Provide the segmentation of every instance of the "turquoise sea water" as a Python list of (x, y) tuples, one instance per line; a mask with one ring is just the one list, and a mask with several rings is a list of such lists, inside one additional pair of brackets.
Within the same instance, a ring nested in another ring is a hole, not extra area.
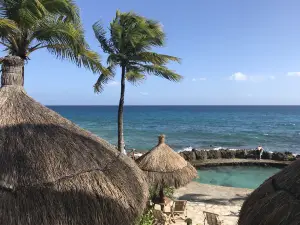
[(260, 185), (268, 178), (281, 170), (279, 168), (271, 167), (247, 166), (223, 166), (221, 167), (201, 168), (198, 172), (199, 178), (196, 179), (196, 181), (202, 183), (222, 186), (235, 187), (255, 189)]
[[(168, 144), (176, 150), (181, 150), (190, 146), (197, 148), (215, 148), (219, 147), (234, 148), (254, 148), (259, 145), (263, 145), (266, 150), (275, 151), (291, 151), (296, 153), (300, 153), (300, 106), (126, 106), (124, 117), (124, 131), (126, 148), (134, 148), (140, 150), (147, 150), (153, 147), (157, 142), (157, 136), (162, 133), (166, 134)], [(80, 126), (89, 130), (112, 143), (117, 144), (117, 106), (51, 106), (49, 107), (71, 120)]]

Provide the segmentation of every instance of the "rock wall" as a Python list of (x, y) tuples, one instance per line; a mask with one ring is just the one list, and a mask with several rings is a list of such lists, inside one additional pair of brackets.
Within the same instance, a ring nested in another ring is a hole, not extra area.
[[(201, 160), (199, 161), (210, 159), (231, 159), (235, 158), (242, 159), (253, 159), (257, 158), (258, 154), (256, 150), (231, 150), (227, 149), (213, 150), (200, 150), (194, 149), (191, 151), (184, 151), (179, 153), (182, 157), (188, 161), (192, 161)], [(274, 160), (281, 161), (291, 161), (296, 160), (296, 158), (299, 158), (298, 155), (296, 157), (290, 152), (272, 152), (274, 153), (264, 151), (262, 155), (262, 159)]]

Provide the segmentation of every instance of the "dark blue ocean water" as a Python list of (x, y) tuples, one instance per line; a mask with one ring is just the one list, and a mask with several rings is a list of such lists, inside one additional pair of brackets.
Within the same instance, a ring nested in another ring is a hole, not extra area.
[[(126, 148), (134, 148), (140, 150), (147, 150), (153, 147), (157, 142), (157, 136), (162, 133), (166, 134), (168, 144), (176, 150), (181, 150), (190, 146), (197, 148), (216, 148), (220, 147), (233, 148), (254, 148), (258, 145), (263, 145), (267, 151), (291, 151), (296, 153), (300, 153), (300, 106), (126, 106), (124, 117), (124, 131)], [(117, 106), (51, 106), (49, 107), (84, 128), (87, 129), (114, 144), (117, 144)]]

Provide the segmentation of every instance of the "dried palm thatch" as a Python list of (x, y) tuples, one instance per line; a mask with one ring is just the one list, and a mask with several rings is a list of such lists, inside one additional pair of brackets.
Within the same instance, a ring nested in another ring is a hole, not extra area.
[(10, 225), (108, 225), (120, 224), (125, 225), (132, 225), (134, 220), (142, 211), (147, 200), (148, 188), (143, 173), (132, 160), (120, 153), (104, 140), (82, 129), (53, 111), (41, 105), (27, 95), (22, 86), (22, 80), (21, 76), (23, 61), (17, 57), (10, 57), (3, 60), (0, 96), (0, 218), (1, 224)]
[(268, 179), (247, 198), (242, 207), (238, 225), (296, 225), (300, 224), (300, 161), (298, 160)]
[(197, 172), (195, 168), (188, 162), (177, 153), (168, 146), (165, 142), (165, 135), (160, 135), (158, 145), (144, 155), (137, 159), (137, 163), (141, 169), (145, 172), (148, 179), (149, 184), (154, 187), (173, 187), (177, 188), (185, 185), (197, 176)]

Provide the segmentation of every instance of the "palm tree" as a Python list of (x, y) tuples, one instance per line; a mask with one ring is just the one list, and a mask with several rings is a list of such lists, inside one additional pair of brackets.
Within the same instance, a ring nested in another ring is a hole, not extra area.
[(109, 39), (100, 21), (93, 24), (93, 29), (96, 37), (100, 44), (103, 51), (108, 54), (107, 62), (108, 66), (107, 69), (110, 73), (101, 74), (94, 86), (96, 92), (101, 92), (108, 81), (114, 78), (116, 66), (121, 68), (121, 91), (118, 112), (118, 150), (122, 152), (124, 148), (123, 121), (123, 111), (125, 92), (125, 80), (133, 84), (136, 84), (144, 79), (148, 75), (155, 75), (173, 81), (179, 81), (182, 77), (174, 71), (169, 70), (165, 65), (170, 61), (180, 62), (179, 58), (167, 55), (159, 54), (151, 51), (152, 47), (160, 47), (164, 46), (165, 38), (165, 34), (160, 23), (143, 17), (131, 12), (127, 13), (122, 13), (117, 11), (116, 16), (110, 24), (109, 31), (110, 35)]
[[(28, 59), (30, 54), (40, 49), (44, 48), (61, 59), (67, 59), (77, 64), (78, 67), (83, 66), (95, 72), (105, 72), (101, 65), (99, 55), (90, 49), (84, 38), (84, 33), (79, 15), (79, 10), (72, 0), (0, 0), (0, 45), (2, 44), (9, 55), (19, 56), (24, 60)], [(24, 75), (24, 66), (23, 68), (23, 77)]]

